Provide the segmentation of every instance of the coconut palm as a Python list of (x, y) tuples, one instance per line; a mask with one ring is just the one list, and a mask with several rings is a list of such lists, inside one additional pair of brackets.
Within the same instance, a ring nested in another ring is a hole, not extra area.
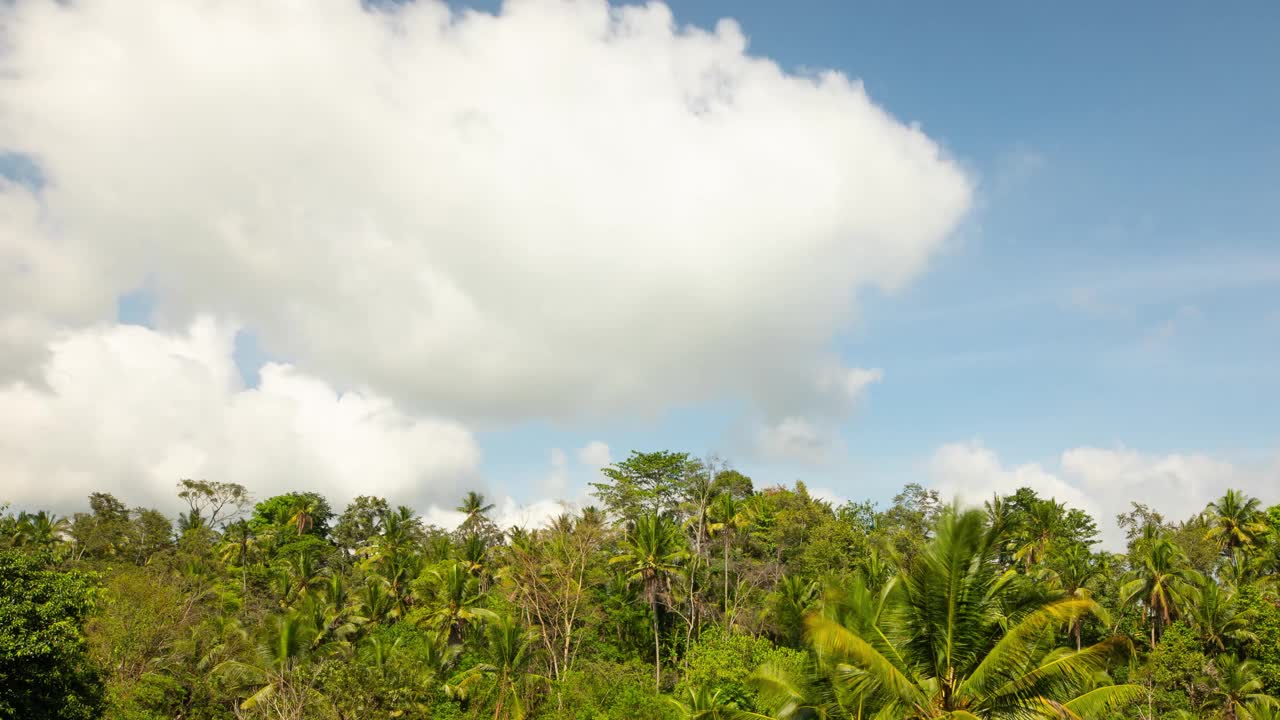
[(278, 581), (278, 588), (281, 593), (281, 604), (286, 607), (303, 598), (313, 586), (323, 582), (324, 578), (318, 555), (319, 551), (315, 546), (302, 546), (277, 561), (276, 574)]
[(625, 564), (631, 580), (640, 582), (651, 613), (655, 658), (655, 688), (660, 688), (661, 680), (659, 599), (668, 584), (671, 574), (676, 572), (687, 555), (683, 536), (668, 518), (654, 514), (639, 517), (624, 539), (623, 554), (610, 559), (611, 563)]
[(367, 566), (372, 568), (376, 573), (386, 580), (387, 586), (396, 602), (399, 616), (406, 614), (411, 600), (410, 585), (420, 575), (425, 559), (416, 549), (415, 539), (419, 525), (408, 508), (402, 506), (395, 511), (387, 513), (382, 517), (383, 531), (368, 550)]
[(526, 629), (507, 616), (493, 618), (485, 625), (482, 643), (479, 652), (482, 661), (468, 670), (457, 685), (465, 692), (481, 678), (489, 678), (493, 681), (492, 690), (494, 698), (494, 720), (522, 720), (526, 715), (526, 703), (531, 682), (548, 682), (547, 678), (530, 671), (538, 652), (534, 646), (538, 636), (534, 631)]
[(449, 643), (447, 632), (433, 632), (428, 634), (424, 649), (416, 657), (418, 669), (420, 669), (422, 682), (428, 686), (443, 691), (447, 697), (453, 697), (459, 693), (458, 688), (453, 684), (451, 675), (462, 651), (462, 646)]
[(231, 685), (248, 693), (239, 706), (241, 710), (262, 710), (268, 717), (297, 719), (321, 717), (331, 714), (332, 708), (317, 688), (314, 673), (307, 671), (305, 663), (312, 650), (313, 634), (308, 627), (309, 623), (301, 615), (290, 613), (276, 617), (258, 646), (256, 654), (252, 659), (224, 661), (214, 668), (214, 673), (225, 677)]
[(1210, 503), (1206, 511), (1211, 526), (1205, 536), (1217, 542), (1224, 552), (1228, 553), (1238, 548), (1249, 548), (1255, 545), (1263, 534), (1267, 532), (1267, 525), (1263, 521), (1260, 501), (1236, 490), (1228, 489), (1222, 498)]
[(748, 720), (752, 718), (759, 718), (767, 720), (768, 716), (741, 710), (732, 703), (722, 701), (723, 690), (711, 692), (702, 687), (688, 688), (682, 699), (667, 698), (668, 702), (674, 707), (682, 720)]
[(299, 534), (305, 534), (314, 526), (316, 515), (321, 511), (320, 504), (321, 500), (317, 497), (303, 496), (292, 509), (292, 514), (286, 523), (293, 526)]
[(428, 597), (424, 599), (428, 607), (420, 613), (416, 610), (417, 621), (447, 632), (451, 644), (461, 643), (463, 631), (467, 623), (477, 619), (489, 619), (494, 617), (492, 612), (481, 607), (484, 597), (478, 589), (478, 583), (463, 564), (454, 562), (441, 569), (432, 570), (424, 579), (431, 582), (424, 588)]
[[(1051, 581), (1065, 596), (1087, 598), (1092, 596), (1092, 585), (1105, 575), (1102, 563), (1084, 544), (1073, 544), (1056, 553), (1052, 560), (1050, 574)], [(1077, 618), (1070, 626), (1070, 631), (1075, 640), (1077, 650), (1082, 649), (1082, 634), (1083, 618)]]
[(464, 564), (471, 574), (478, 577), (482, 574), (488, 559), (489, 548), (483, 537), (477, 533), (468, 533), (457, 549), (456, 556), (459, 561)]
[(1112, 638), (1079, 651), (1056, 647), (1056, 632), (1062, 625), (1100, 609), (1091, 599), (1075, 597), (1047, 600), (1023, 586), (1028, 580), (1012, 572), (1001, 572), (996, 561), (1001, 537), (987, 526), (983, 512), (950, 510), (940, 518), (934, 538), (913, 563), (876, 594), (859, 579), (828, 597), (822, 612), (808, 618), (809, 636), (832, 691), (832, 703), (851, 715), (905, 718), (979, 718), (1090, 717), (1138, 697), (1143, 688), (1130, 685), (1098, 685), (1096, 679), (1113, 654), (1125, 647), (1122, 638)]
[(710, 533), (721, 536), (723, 558), (724, 604), (724, 617), (727, 628), (730, 622), (729, 559), (731, 544), (737, 532), (749, 525), (749, 519), (744, 507), (728, 491), (716, 497), (712, 504), (711, 511), (712, 522), (709, 526)]
[(1241, 720), (1280, 720), (1280, 703), (1270, 702), (1249, 702), (1239, 716)]
[(259, 541), (249, 524), (243, 518), (239, 521), (229, 526), (223, 534), (223, 543), (220, 549), (220, 555), (223, 563), (233, 563), (240, 568), (242, 578), (242, 593), (247, 592), (247, 568), (250, 557), (259, 549)]
[(42, 510), (35, 513), (22, 512), (18, 515), (13, 540), (14, 546), (27, 546), (52, 547), (64, 539), (70, 528), (70, 521)]
[(1016, 530), (1017, 538), (1013, 558), (1024, 562), (1026, 571), (1030, 572), (1033, 566), (1044, 561), (1048, 549), (1061, 531), (1065, 509), (1063, 505), (1051, 499), (1047, 500), (1038, 499), (1031, 502), (1025, 513), (1019, 516)]
[(1203, 580), (1199, 573), (1189, 567), (1185, 553), (1165, 537), (1155, 537), (1137, 545), (1136, 567), (1125, 576), (1125, 581), (1120, 590), (1122, 604), (1139, 603), (1144, 609), (1144, 620), (1150, 624), (1150, 644), (1154, 648), (1165, 626), (1177, 618), (1190, 605), (1193, 594)]
[(820, 598), (820, 589), (817, 582), (806, 580), (798, 576), (784, 575), (779, 581), (769, 599), (768, 614), (776, 628), (778, 635), (793, 646), (799, 644), (804, 628), (804, 619), (816, 605)]
[(1241, 660), (1230, 654), (1225, 654), (1218, 657), (1208, 668), (1209, 692), (1206, 698), (1206, 706), (1219, 710), (1219, 717), (1229, 720), (1253, 720), (1251, 708), (1264, 707), (1275, 708), (1277, 700), (1263, 692), (1263, 684), (1257, 675), (1254, 663), (1249, 660)]
[(1204, 644), (1220, 652), (1226, 650), (1228, 641), (1243, 643), (1258, 642), (1258, 637), (1249, 628), (1255, 614), (1252, 610), (1239, 608), (1235, 592), (1211, 581), (1201, 584), (1193, 596), (1187, 612), (1187, 619)]
[(316, 647), (332, 642), (345, 643), (347, 638), (353, 635), (365, 618), (354, 615), (351, 611), (351, 598), (341, 574), (334, 574), (321, 581), (321, 592), (310, 596), (303, 602), (300, 612), (310, 621), (313, 634), (312, 645)]
[(485, 495), (469, 490), (461, 503), (454, 509), (466, 515), (459, 527), (459, 531), (465, 533), (473, 533), (482, 525), (488, 521), (487, 514), (494, 509), (495, 505), (485, 502)]
[(366, 577), (364, 585), (360, 588), (357, 599), (361, 616), (372, 622), (380, 622), (385, 619), (399, 617), (400, 614), (396, 598), (389, 591), (387, 582), (379, 576), (373, 575)]

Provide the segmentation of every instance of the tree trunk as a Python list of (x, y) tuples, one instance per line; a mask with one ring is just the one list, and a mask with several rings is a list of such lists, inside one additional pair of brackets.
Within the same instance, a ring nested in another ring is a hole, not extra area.
[(651, 610), (653, 614), (654, 644), (655, 642), (655, 691), (660, 693), (660, 651), (659, 628), (659, 619), (658, 615), (656, 594), (651, 596)]
[(725, 529), (725, 538), (723, 550), (724, 578), (724, 611), (726, 632), (729, 628), (729, 578), (728, 574), (729, 552), (729, 543), (730, 537), (728, 528)]

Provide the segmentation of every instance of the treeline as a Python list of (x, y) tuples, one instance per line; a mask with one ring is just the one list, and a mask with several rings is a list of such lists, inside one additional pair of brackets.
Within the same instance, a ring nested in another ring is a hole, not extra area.
[(1278, 718), (1280, 687), (1280, 510), (1231, 490), (1194, 517), (1172, 522), (1139, 502), (1117, 520), (1129, 535), (1126, 553), (1102, 552), (1094, 518), (1025, 488), (972, 510), (948, 506), (932, 491), (908, 484), (888, 507), (850, 503), (836, 507), (811, 496), (803, 485), (760, 488), (736, 470), (670, 452), (638, 453), (605, 469), (594, 493), (600, 505), (560, 516), (544, 528), (499, 528), (483, 495), (468, 493), (457, 508), (466, 518), (451, 532), (427, 524), (410, 509), (376, 497), (360, 496), (339, 512), (315, 492), (255, 499), (239, 484), (183, 479), (176, 490), (189, 509), (175, 519), (98, 492), (72, 517), (0, 510), (0, 718), (160, 720), (361, 718), (675, 718), (1100, 718)]

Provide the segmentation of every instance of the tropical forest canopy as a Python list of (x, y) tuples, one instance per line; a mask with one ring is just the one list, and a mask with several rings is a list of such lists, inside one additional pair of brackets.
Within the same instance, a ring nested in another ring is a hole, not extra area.
[(886, 508), (867, 502), (834, 506), (810, 495), (804, 485), (764, 487), (729, 467), (673, 452), (637, 453), (605, 469), (593, 492), (598, 503), (534, 528), (500, 528), (483, 496), (472, 491), (459, 501), (465, 519), (453, 531), (431, 526), (393, 498), (361, 496), (341, 508), (310, 491), (257, 499), (248, 487), (207, 480), (182, 480), (174, 490), (188, 508), (177, 518), (98, 492), (71, 518), (40, 511), (0, 511), (0, 718), (49, 719), (415, 718), (780, 719), (854, 718), (1280, 718), (1280, 508), (1231, 490), (1191, 518), (1165, 518), (1137, 499), (1117, 520), (1129, 538), (1124, 553), (1100, 550), (1096, 518), (1025, 488), (971, 509), (946, 504), (931, 490), (908, 484)]

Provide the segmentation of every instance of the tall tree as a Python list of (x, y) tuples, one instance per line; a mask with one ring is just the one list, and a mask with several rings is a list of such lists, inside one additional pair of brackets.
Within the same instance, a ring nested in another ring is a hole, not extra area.
[[(1052, 556), (1049, 569), (1053, 581), (1065, 596), (1087, 598), (1092, 597), (1092, 586), (1104, 576), (1102, 561), (1083, 544), (1073, 543)], [(1070, 625), (1069, 630), (1075, 639), (1077, 651), (1082, 648), (1083, 618), (1076, 618)]]
[(382, 531), (382, 519), (391, 511), (388, 502), (384, 498), (362, 495), (353, 499), (347, 506), (336, 522), (332, 532), (332, 540), (349, 556), (354, 555), (360, 550), (370, 544)]
[(211, 528), (220, 528), (222, 524), (234, 521), (250, 510), (253, 504), (252, 497), (244, 486), (235, 483), (200, 480), (184, 479), (178, 482), (179, 491), (178, 496), (188, 504), (191, 514), (202, 517)]
[(1205, 580), (1189, 566), (1184, 553), (1167, 538), (1159, 537), (1139, 544), (1136, 549), (1135, 567), (1126, 575), (1126, 581), (1120, 590), (1122, 604), (1139, 603), (1144, 609), (1144, 618), (1150, 625), (1150, 645), (1154, 648), (1164, 628), (1190, 604), (1193, 590)]
[(592, 483), (596, 495), (613, 515), (630, 522), (644, 515), (670, 516), (677, 508), (681, 499), (686, 493), (688, 482), (700, 472), (699, 463), (690, 459), (689, 454), (666, 451), (643, 453), (634, 451), (627, 459), (601, 469), (610, 482)]
[(684, 539), (674, 524), (665, 517), (655, 514), (648, 514), (638, 518), (624, 539), (623, 554), (610, 559), (610, 563), (621, 563), (629, 570), (630, 578), (641, 583), (646, 601), (650, 608), (654, 643), (655, 679), (655, 689), (661, 688), (660, 600), (672, 574), (678, 570), (680, 564), (687, 556)]
[(272, 534), (277, 543), (288, 541), (303, 534), (325, 539), (329, 533), (329, 523), (333, 515), (327, 500), (316, 492), (294, 492), (271, 497), (256, 504), (249, 523), (259, 535)]
[(485, 626), (480, 651), (482, 661), (467, 671), (459, 686), (465, 688), (481, 677), (489, 677), (493, 683), (494, 720), (522, 720), (526, 715), (529, 682), (545, 682), (546, 678), (532, 671), (537, 652), (535, 646), (536, 632), (526, 629), (508, 616), (492, 618)]
[(596, 515), (585, 513), (576, 518), (566, 514), (559, 517), (527, 543), (512, 542), (508, 550), (508, 560), (503, 578), (508, 595), (530, 621), (540, 628), (539, 639), (547, 653), (553, 675), (558, 679), (570, 670), (581, 640), (581, 626), (592, 611), (589, 601), (591, 591), (605, 580), (597, 564), (609, 536), (607, 529)]
[(1211, 526), (1205, 535), (1219, 544), (1224, 554), (1231, 554), (1234, 550), (1252, 548), (1267, 530), (1267, 525), (1264, 520), (1260, 501), (1237, 490), (1228, 489), (1222, 497), (1209, 504), (1206, 512)]
[(477, 581), (462, 563), (450, 562), (442, 569), (434, 569), (415, 583), (416, 592), (424, 603), (424, 608), (415, 611), (413, 619), (448, 633), (450, 644), (460, 643), (467, 623), (477, 619), (493, 618), (493, 613), (483, 607), (485, 596), (480, 592)]
[(730, 573), (729, 566), (731, 545), (738, 532), (749, 525), (749, 517), (744, 508), (731, 494), (726, 492), (717, 496), (712, 506), (713, 523), (711, 527), (713, 533), (721, 537), (723, 585), (723, 601), (724, 621), (727, 630), (731, 623), (730, 602)]
[(1258, 642), (1258, 637), (1249, 628), (1256, 614), (1252, 610), (1242, 607), (1237, 600), (1236, 591), (1224, 588), (1214, 582), (1203, 582), (1190, 597), (1187, 619), (1201, 641), (1206, 647), (1219, 652), (1226, 651), (1229, 643), (1244, 644)]

